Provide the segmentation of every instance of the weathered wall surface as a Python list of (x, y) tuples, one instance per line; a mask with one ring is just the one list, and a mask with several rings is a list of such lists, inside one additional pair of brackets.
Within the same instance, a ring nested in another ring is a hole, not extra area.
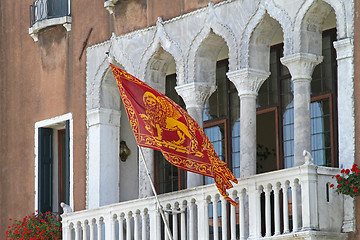
[(85, 209), (86, 151), (86, 123), (85, 106), (86, 52), (79, 58), (89, 31), (94, 28), (86, 46), (102, 42), (110, 38), (112, 31), (119, 35), (153, 25), (159, 16), (168, 19), (207, 5), (209, 1), (205, 0), (192, 1), (188, 0), (169, 1), (165, 0), (134, 0), (120, 1), (116, 6), (114, 15), (110, 15), (103, 6), (104, 1), (94, 0), (79, 0), (71, 2), (72, 31), (68, 32), (61, 26), (51, 27), (40, 32), (38, 42), (34, 42), (28, 33), (29, 23), (29, 6), (34, 1), (28, 0), (0, 1), (0, 137), (0, 239), (4, 239), (6, 228), (9, 223), (8, 218), (18, 219), (32, 213), (34, 209), (34, 126), (35, 122), (72, 112), (74, 123), (74, 188), (75, 210)]
[[(356, 141), (355, 146), (355, 161), (359, 166), (360, 164), (360, 106), (360, 49), (360, 2), (355, 0), (354, 28), (355, 29), (354, 34), (354, 94), (355, 100), (354, 98), (355, 106), (355, 137)], [(360, 199), (356, 198), (355, 202), (356, 226), (357, 231), (352, 235), (349, 236), (349, 239), (360, 239), (360, 231), (359, 233), (360, 225)]]

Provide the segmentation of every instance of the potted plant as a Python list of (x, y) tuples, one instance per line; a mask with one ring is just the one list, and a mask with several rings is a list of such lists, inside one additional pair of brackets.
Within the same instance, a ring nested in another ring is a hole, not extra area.
[(50, 212), (43, 213), (34, 213), (30, 216), (26, 216), (21, 220), (16, 220), (8, 219), (14, 223), (10, 226), (8, 226), (8, 230), (6, 232), (6, 240), (13, 240), (17, 239), (26, 240), (49, 239), (61, 239), (62, 237), (61, 219), (58, 215)]
[[(359, 188), (360, 190), (360, 169), (359, 169), (357, 164), (354, 164), (351, 169), (343, 169), (341, 170), (341, 174), (342, 175), (338, 174), (332, 177), (336, 178), (337, 184), (336, 188), (336, 192), (353, 197), (358, 196), (360, 193)], [(329, 187), (333, 188), (336, 186), (332, 183)]]

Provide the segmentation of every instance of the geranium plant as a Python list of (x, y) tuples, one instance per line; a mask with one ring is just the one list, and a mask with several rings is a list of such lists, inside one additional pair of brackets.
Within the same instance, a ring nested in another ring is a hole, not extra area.
[(43, 213), (34, 213), (30, 216), (26, 216), (21, 220), (14, 220), (8, 219), (14, 223), (10, 226), (8, 226), (8, 230), (6, 232), (6, 240), (26, 240), (49, 239), (61, 239), (62, 235), (61, 220), (59, 216), (55, 214), (50, 212)]
[[(343, 169), (341, 170), (341, 174), (342, 175), (338, 174), (332, 177), (336, 178), (337, 184), (336, 188), (336, 192), (346, 195), (348, 195), (352, 197), (357, 196), (360, 194), (360, 169), (359, 169), (357, 164), (354, 164), (351, 169)], [(333, 188), (335, 187), (334, 184), (331, 184), (330, 187)]]

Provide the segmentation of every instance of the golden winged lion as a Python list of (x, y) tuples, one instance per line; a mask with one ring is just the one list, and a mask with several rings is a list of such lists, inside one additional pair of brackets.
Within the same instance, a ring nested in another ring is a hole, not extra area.
[[(180, 112), (170, 104), (167, 100), (160, 96), (156, 97), (153, 93), (149, 92), (145, 92), (143, 96), (143, 101), (145, 105), (146, 109), (146, 114), (140, 114), (140, 117), (144, 120), (145, 124), (145, 128), (154, 135), (156, 140), (161, 142), (163, 139), (163, 131), (176, 131), (179, 138), (180, 139), (172, 141), (175, 145), (182, 145), (187, 137), (192, 140), (192, 137), (187, 126), (183, 123), (177, 120), (181, 117)], [(157, 133), (154, 133), (154, 129), (156, 129)]]

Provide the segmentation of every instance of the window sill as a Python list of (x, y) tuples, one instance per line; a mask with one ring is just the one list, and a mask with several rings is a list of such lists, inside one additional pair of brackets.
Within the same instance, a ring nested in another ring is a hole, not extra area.
[(108, 10), (110, 14), (114, 14), (113, 13), (115, 6), (115, 4), (119, 1), (117, 0), (106, 0), (104, 3), (104, 7)]
[(36, 22), (33, 26), (29, 28), (29, 33), (30, 35), (34, 40), (36, 42), (38, 41), (38, 37), (39, 31), (48, 27), (58, 25), (63, 25), (64, 27), (67, 31), (71, 31), (71, 24), (72, 20), (70, 16), (65, 16), (63, 17), (47, 19)]

